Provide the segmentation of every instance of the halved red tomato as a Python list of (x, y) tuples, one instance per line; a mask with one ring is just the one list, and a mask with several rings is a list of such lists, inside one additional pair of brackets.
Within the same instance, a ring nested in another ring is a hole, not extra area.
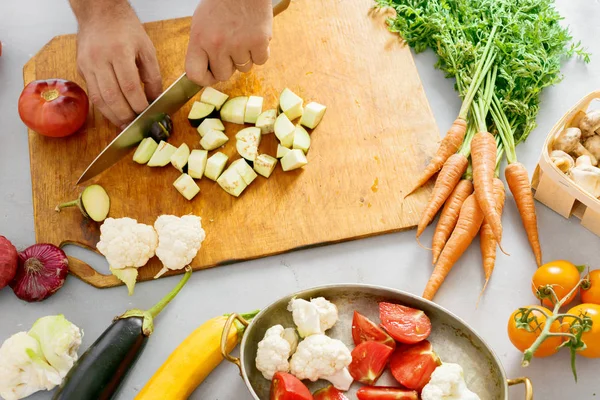
[(368, 341), (361, 343), (351, 351), (352, 361), (348, 368), (349, 372), (355, 380), (364, 384), (373, 385), (379, 378), (385, 369), (388, 360), (393, 351), (393, 349), (379, 342)]
[(308, 388), (297, 378), (293, 375), (283, 372), (277, 372), (273, 377), (270, 392), (270, 400), (313, 400), (313, 397)]
[(389, 387), (365, 387), (360, 388), (357, 392), (357, 398), (360, 400), (418, 400), (418, 395), (417, 391), (404, 389)]
[(402, 385), (410, 389), (415, 389), (420, 391), (429, 381), (433, 372), (439, 364), (439, 359), (433, 350), (431, 343), (426, 340), (416, 344), (399, 346), (391, 357), (390, 362), (390, 367), (393, 377)]
[(317, 391), (313, 394), (314, 400), (349, 400), (342, 392), (337, 389), (332, 385), (330, 385)]
[(371, 341), (383, 343), (395, 350), (396, 344), (393, 338), (373, 322), (366, 317), (354, 310), (354, 314), (352, 324), (352, 334), (353, 340), (356, 346), (364, 342)]
[(402, 343), (411, 344), (417, 343), (428, 338), (431, 331), (431, 323), (429, 318), (423, 311), (409, 307), (391, 303), (381, 302), (379, 305), (381, 322), (384, 329), (397, 341)]

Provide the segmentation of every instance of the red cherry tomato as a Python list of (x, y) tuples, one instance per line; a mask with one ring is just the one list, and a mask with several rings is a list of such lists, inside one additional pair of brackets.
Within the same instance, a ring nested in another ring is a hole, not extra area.
[(419, 398), (418, 393), (413, 390), (404, 389), (392, 387), (371, 387), (365, 386), (360, 388), (357, 392), (357, 398), (360, 400), (418, 400)]
[(368, 341), (361, 343), (351, 351), (352, 361), (348, 368), (352, 377), (357, 381), (367, 385), (373, 385), (379, 378), (385, 369), (388, 360), (393, 351), (393, 349), (381, 343), (377, 342)]
[(438, 366), (439, 359), (433, 350), (431, 343), (426, 340), (414, 345), (403, 345), (396, 349), (390, 360), (390, 367), (393, 377), (402, 385), (410, 389), (415, 389), (420, 391), (429, 381), (433, 372)]
[(349, 400), (342, 392), (337, 389), (332, 385), (330, 385), (317, 391), (313, 394), (314, 400)]
[(63, 137), (71, 135), (78, 131), (84, 124), (88, 116), (89, 104), (88, 96), (80, 86), (73, 82), (60, 79), (50, 79), (34, 81), (28, 84), (21, 93), (18, 104), (19, 115), (24, 123), (32, 130), (42, 135), (52, 137)]
[(313, 396), (307, 387), (297, 378), (295, 376), (288, 373), (281, 372), (277, 372), (273, 377), (270, 392), (270, 400), (313, 400)]
[(353, 340), (356, 346), (364, 342), (371, 341), (382, 343), (393, 349), (396, 347), (396, 343), (393, 338), (373, 322), (366, 317), (356, 311), (354, 313), (352, 324), (352, 334)]
[(412, 344), (425, 340), (429, 335), (431, 331), (431, 324), (430, 320), (424, 312), (420, 310), (396, 304), (381, 302), (379, 305), (381, 322), (384, 329), (396, 340), (401, 343)]

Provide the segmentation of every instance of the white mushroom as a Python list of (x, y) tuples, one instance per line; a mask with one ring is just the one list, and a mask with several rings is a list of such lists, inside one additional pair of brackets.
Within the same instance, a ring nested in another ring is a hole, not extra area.
[(561, 150), (554, 150), (550, 155), (551, 161), (564, 173), (568, 174), (571, 169), (575, 166), (575, 162), (573, 158), (568, 154)]
[(585, 114), (587, 115), (580, 120), (579, 126), (581, 129), (583, 140), (595, 134), (595, 131), (600, 128), (600, 110), (595, 110)]
[(584, 155), (590, 156), (593, 165), (597, 165), (597, 160), (581, 143), (581, 139), (582, 133), (580, 129), (574, 127), (570, 127), (563, 130), (556, 138), (553, 144), (553, 150), (561, 150), (576, 157)]
[(597, 198), (600, 197), (600, 168), (593, 166), (589, 156), (580, 156), (576, 161), (576, 167), (570, 170), (570, 175), (574, 182), (590, 194)]
[(596, 134), (592, 136), (591, 136), (585, 140), (584, 145), (585, 148), (598, 160), (600, 160), (600, 135)]

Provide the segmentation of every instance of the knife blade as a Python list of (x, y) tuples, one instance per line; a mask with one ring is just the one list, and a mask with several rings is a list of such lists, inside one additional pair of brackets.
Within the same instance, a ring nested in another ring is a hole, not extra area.
[(200, 91), (201, 87), (188, 79), (185, 73), (184, 73), (156, 99), (105, 148), (88, 167), (81, 176), (77, 182), (77, 184), (88, 180), (104, 171), (113, 165), (128, 153), (132, 147), (139, 143), (146, 136), (153, 122), (160, 116), (164, 114), (171, 114), (178, 110)]

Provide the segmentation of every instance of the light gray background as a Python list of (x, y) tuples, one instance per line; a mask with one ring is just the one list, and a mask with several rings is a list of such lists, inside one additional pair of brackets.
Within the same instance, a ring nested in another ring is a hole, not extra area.
[[(246, 311), (263, 307), (282, 296), (301, 289), (323, 284), (353, 282), (388, 285), (420, 295), (431, 271), (429, 253), (415, 244), (414, 230), (252, 261), (196, 273), (179, 296), (156, 322), (156, 329), (142, 357), (127, 380), (118, 398), (131, 399), (176, 346), (196, 327), (211, 317), (233, 311)], [(566, 351), (549, 359), (536, 360), (526, 369), (519, 367), (520, 354), (511, 346), (506, 334), (506, 322), (513, 309), (534, 302), (528, 284), (535, 266), (514, 203), (509, 196), (503, 219), (505, 228), (504, 246), (512, 252), (512, 257), (499, 256), (493, 279), (479, 308), (475, 308), (482, 278), (478, 243), (474, 244), (455, 267), (436, 298), (437, 302), (463, 318), (476, 329), (498, 354), (509, 377), (528, 376), (533, 380), (537, 399), (573, 398), (590, 399), (600, 391), (598, 376), (599, 360), (578, 359), (579, 382), (575, 383), (569, 369), (569, 359)], [(0, 64), (0, 234), (7, 236), (20, 249), (34, 243), (29, 157), (26, 129), (18, 117), (17, 100), (22, 89), (22, 68), (29, 58), (55, 35), (76, 32), (76, 23), (65, 0), (18, 0), (0, 4), (0, 38), (4, 46)], [(137, 285), (134, 297), (128, 297), (125, 288), (98, 290), (70, 276), (62, 290), (41, 304), (29, 304), (18, 300), (9, 288), (0, 292), (0, 342), (19, 330), (27, 330), (36, 319), (47, 314), (61, 313), (86, 331), (81, 353), (101, 334), (115, 316), (132, 307), (147, 308), (172, 287), (181, 277), (172, 277)], [(536, 129), (526, 143), (517, 148), (519, 159), (533, 172), (546, 134), (560, 116), (585, 94), (600, 87), (600, 5), (598, 0), (558, 0), (557, 4), (576, 39), (582, 39), (593, 54), (591, 64), (572, 61), (564, 65), (565, 80), (558, 85), (545, 91)], [(566, 220), (541, 204), (537, 204), (540, 234), (545, 260), (566, 258), (578, 264), (588, 263), (597, 268), (600, 239), (579, 225), (576, 219)], [(435, 60), (432, 52), (415, 56), (416, 63), (440, 130), (444, 133), (458, 113), (459, 101), (450, 81), (432, 67)], [(191, 398), (207, 400), (251, 399), (234, 365), (223, 363), (198, 389)], [(134, 5), (143, 22), (191, 15), (198, 0), (135, 0)], [(510, 390), (511, 398), (523, 398), (522, 387)], [(106, 268), (98, 256), (89, 261)], [(31, 398), (49, 399), (49, 393), (41, 393)], [(432, 232), (428, 230), (424, 243), (428, 241)]]

